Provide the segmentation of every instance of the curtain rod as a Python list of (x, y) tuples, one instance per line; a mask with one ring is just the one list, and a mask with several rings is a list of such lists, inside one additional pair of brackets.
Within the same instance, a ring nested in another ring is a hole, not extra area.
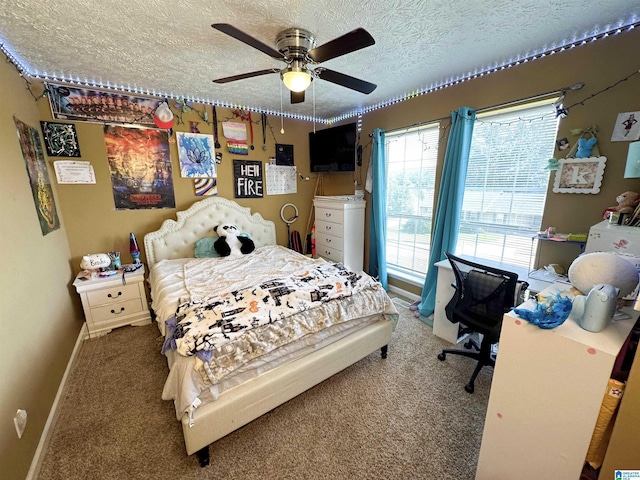
[[(567, 87), (554, 90), (548, 92), (535, 95), (530, 97), (526, 97), (516, 100), (478, 109), (475, 113), (483, 113), (494, 110), (516, 105), (525, 102), (532, 101), (556, 94), (563, 94), (568, 90), (578, 90), (584, 87), (585, 83), (579, 82)], [(422, 122), (417, 123), (407, 126), (387, 131), (389, 132), (393, 132), (410, 129), (433, 123), (438, 123), (451, 118), (450, 116), (446, 116)], [(373, 134), (369, 134), (369, 138), (373, 136)]]

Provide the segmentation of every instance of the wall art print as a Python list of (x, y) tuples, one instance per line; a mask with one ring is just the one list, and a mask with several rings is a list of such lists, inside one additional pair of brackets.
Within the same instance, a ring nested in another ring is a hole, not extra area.
[(47, 155), (51, 157), (81, 157), (80, 152), (75, 125), (73, 124), (59, 123), (40, 121), (45, 144)]
[(59, 228), (60, 224), (55, 203), (38, 131), (34, 128), (26, 124), (14, 117), (18, 137), (25, 162), (27, 171), (29, 178), (34, 202), (43, 236)]
[(110, 171), (115, 206), (117, 210), (164, 208), (175, 208), (175, 202), (168, 134), (166, 130), (105, 125), (104, 130), (105, 142)]
[(640, 111), (634, 112), (626, 112), (618, 114), (612, 135), (611, 141), (636, 141), (640, 139)]
[(213, 136), (205, 134), (185, 132), (176, 132), (179, 159), (182, 177), (191, 178), (214, 178), (217, 176), (216, 171), (214, 140)]
[(153, 118), (153, 113), (163, 100), (131, 96), (120, 93), (50, 84), (46, 84), (53, 119), (71, 120), (102, 123), (107, 122), (149, 125), (155, 125)]

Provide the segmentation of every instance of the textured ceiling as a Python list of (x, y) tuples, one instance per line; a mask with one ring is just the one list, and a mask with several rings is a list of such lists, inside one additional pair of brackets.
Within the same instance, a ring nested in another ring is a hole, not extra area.
[(183, 96), (219, 104), (238, 104), (254, 110), (281, 111), (281, 86), (278, 74), (266, 75), (226, 84), (214, 84), (211, 79), (271, 68), (281, 68), (284, 64), (212, 28), (211, 23), (229, 23), (273, 48), (277, 33), (292, 26), (304, 28), (316, 34), (318, 46), (359, 27), (365, 28), (376, 40), (375, 45), (326, 62), (322, 66), (379, 85), (373, 93), (366, 95), (317, 79), (308, 90), (305, 103), (290, 106), (287, 90), (283, 88), (283, 111), (297, 115), (327, 119), (375, 106), (418, 90), (437, 86), (605, 32), (636, 23), (640, 20), (640, 2), (636, 0), (606, 0), (589, 7), (583, 0), (366, 0), (355, 2), (340, 0), (149, 0), (133, 2), (129, 0), (88, 1), (68, 0), (0, 0), (0, 41), (30, 75), (48, 75), (100, 84), (109, 84), (168, 95)]

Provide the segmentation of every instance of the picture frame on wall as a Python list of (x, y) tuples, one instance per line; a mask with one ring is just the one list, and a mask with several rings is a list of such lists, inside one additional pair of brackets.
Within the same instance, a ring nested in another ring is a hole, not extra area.
[(611, 141), (628, 141), (630, 142), (640, 140), (640, 111), (634, 112), (626, 112), (618, 114), (612, 135)]
[(553, 193), (566, 193), (595, 194), (599, 193), (603, 177), (607, 158), (602, 156), (600, 157), (578, 158), (566, 158), (558, 160), (559, 166), (556, 172), (553, 188)]
[(44, 140), (45, 146), (48, 156), (53, 157), (71, 157), (73, 158), (81, 156), (78, 141), (75, 124), (59, 123), (42, 121), (40, 122)]

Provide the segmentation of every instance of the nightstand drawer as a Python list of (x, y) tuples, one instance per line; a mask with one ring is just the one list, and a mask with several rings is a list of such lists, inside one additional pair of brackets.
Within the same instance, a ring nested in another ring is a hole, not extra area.
[(139, 288), (137, 283), (134, 283), (110, 288), (108, 288), (87, 292), (87, 299), (90, 306), (93, 307), (115, 303), (140, 298), (140, 293)]
[(93, 322), (100, 322), (130, 315), (139, 312), (143, 311), (141, 299), (139, 297), (125, 302), (120, 302), (116, 304), (94, 308), (91, 309), (91, 315)]
[(331, 223), (326, 221), (316, 220), (316, 233), (318, 236), (321, 235), (328, 234), (335, 237), (343, 237), (344, 226), (341, 224)]
[(344, 211), (342, 210), (322, 208), (315, 208), (315, 214), (316, 220), (329, 222), (333, 223), (344, 224)]
[(317, 246), (316, 250), (316, 254), (328, 260), (335, 262), (343, 262), (343, 252), (338, 249), (325, 246)]

